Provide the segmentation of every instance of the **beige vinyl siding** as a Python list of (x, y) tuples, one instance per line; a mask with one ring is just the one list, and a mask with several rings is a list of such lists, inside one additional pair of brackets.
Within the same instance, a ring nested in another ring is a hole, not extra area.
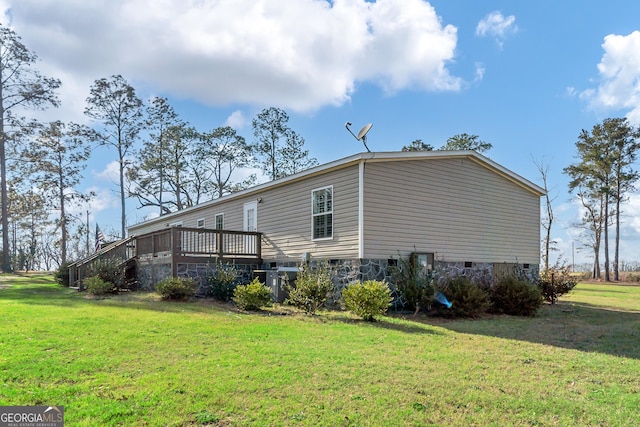
[(483, 166), (466, 158), (374, 163), (367, 163), (365, 169), (364, 204), (364, 258), (390, 258), (416, 251), (434, 253), (437, 259), (453, 261), (539, 263), (540, 200), (538, 195)]
[[(266, 234), (263, 244), (263, 259), (273, 261), (299, 261), (304, 253), (309, 253), (314, 259), (345, 259), (358, 257), (358, 165), (333, 171), (329, 173), (293, 183), (262, 193), (263, 201), (258, 208), (258, 230)], [(333, 185), (333, 239), (312, 241), (312, 235), (311, 194), (312, 190)]]
[[(257, 231), (264, 233), (262, 243), (262, 253), (264, 261), (299, 261), (304, 253), (309, 253), (314, 259), (346, 259), (358, 257), (358, 168), (357, 164), (319, 175), (273, 187), (242, 197), (212, 203), (169, 216), (164, 220), (159, 219), (130, 228), (130, 233), (138, 235), (167, 227), (171, 222), (182, 221), (184, 227), (196, 227), (198, 219), (204, 218), (208, 228), (214, 227), (216, 214), (224, 212), (224, 225), (226, 230), (243, 230), (243, 205), (248, 202), (262, 199), (257, 205)], [(333, 239), (312, 241), (311, 190), (333, 185)]]

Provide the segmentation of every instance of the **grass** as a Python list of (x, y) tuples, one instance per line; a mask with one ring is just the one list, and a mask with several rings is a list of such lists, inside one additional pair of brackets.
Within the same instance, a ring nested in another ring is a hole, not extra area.
[(640, 287), (581, 284), (555, 306), (545, 305), (535, 318), (493, 316), (478, 320), (446, 320), (408, 316), (390, 316), (377, 323), (364, 322), (342, 312), (324, 312), (314, 317), (297, 314), (281, 315), (276, 311), (253, 314), (238, 313), (233, 307), (202, 300), (186, 303), (161, 301), (153, 294), (127, 294), (98, 300), (55, 285), (49, 276), (0, 276), (0, 405), (63, 405), (68, 426), (122, 425), (133, 426), (249, 425), (342, 426), (398, 425), (419, 426), (506, 426), (631, 426), (640, 423), (640, 294)]

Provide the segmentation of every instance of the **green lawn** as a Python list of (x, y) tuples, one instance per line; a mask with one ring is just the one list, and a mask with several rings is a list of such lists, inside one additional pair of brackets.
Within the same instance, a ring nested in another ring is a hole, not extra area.
[(545, 305), (536, 318), (497, 316), (483, 319), (450, 321), (409, 315), (388, 317), (377, 323), (362, 322), (345, 313), (325, 312), (311, 318), (300, 314), (243, 314), (229, 306), (201, 300), (189, 303), (160, 302), (154, 294), (130, 294), (97, 300), (53, 284), (48, 276), (0, 276), (0, 405), (64, 405), (66, 426), (126, 425), (173, 426), (205, 425), (406, 426), (640, 426), (640, 287), (581, 284), (555, 306)]

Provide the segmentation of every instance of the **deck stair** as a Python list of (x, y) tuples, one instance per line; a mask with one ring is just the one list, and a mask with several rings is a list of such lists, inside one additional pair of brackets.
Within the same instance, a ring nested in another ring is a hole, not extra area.
[(95, 270), (100, 262), (106, 262), (113, 263), (117, 269), (124, 269), (126, 279), (126, 272), (135, 266), (136, 246), (135, 235), (109, 244), (88, 256), (69, 265), (69, 288), (81, 291), (85, 289), (83, 280), (93, 275)]

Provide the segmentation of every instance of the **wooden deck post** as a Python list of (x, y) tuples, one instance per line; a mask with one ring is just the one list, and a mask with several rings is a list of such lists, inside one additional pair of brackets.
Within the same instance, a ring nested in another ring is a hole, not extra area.
[(216, 237), (217, 255), (220, 260), (222, 260), (224, 253), (223, 241), (224, 241), (223, 237), (223, 233), (221, 229), (216, 232)]
[(171, 227), (170, 241), (171, 247), (171, 272), (173, 278), (177, 277), (177, 262), (179, 255), (178, 237), (177, 233), (178, 231), (178, 227)]
[(256, 242), (256, 251), (257, 257), (258, 259), (262, 259), (261, 248), (261, 239), (262, 235), (259, 233), (258, 232), (255, 236)]

